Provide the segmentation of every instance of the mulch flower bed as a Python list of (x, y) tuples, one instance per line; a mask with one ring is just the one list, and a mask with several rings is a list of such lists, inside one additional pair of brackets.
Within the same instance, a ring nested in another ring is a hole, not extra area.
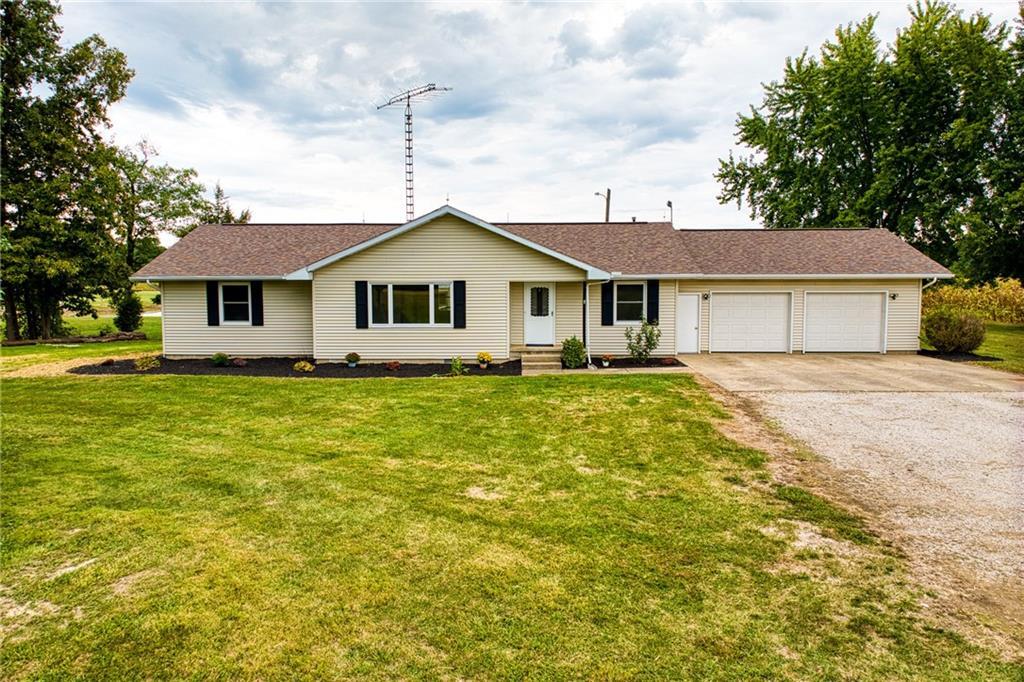
[[(664, 367), (685, 366), (685, 364), (673, 357), (668, 357), (662, 358), (650, 358), (644, 363), (638, 363), (630, 358), (616, 358), (610, 361), (608, 369), (621, 368), (634, 368), (643, 367), (647, 368), (658, 367)], [(593, 362), (597, 369), (605, 369), (599, 357), (594, 357)]]
[[(403, 378), (426, 377), (449, 374), (450, 365), (443, 363), (426, 363), (422, 364), (400, 363), (397, 369), (389, 370), (384, 363), (360, 363), (356, 368), (349, 368), (346, 363), (325, 363), (316, 365), (314, 371), (306, 373), (293, 370), (293, 365), (302, 358), (264, 358), (247, 360), (245, 366), (217, 366), (209, 359), (193, 359), (171, 360), (161, 357), (159, 367), (141, 371), (134, 369), (134, 360), (117, 360), (79, 366), (69, 371), (76, 374), (91, 375), (161, 374), (165, 375), (295, 377), (300, 378), (356, 378), (389, 377)], [(493, 363), (485, 370), (473, 365), (467, 365), (470, 376), (521, 375), (521, 363), (517, 360), (503, 363)]]
[(980, 355), (973, 353), (955, 352), (957, 353), (942, 353), (938, 351), (921, 349), (918, 354), (948, 361), (955, 362), (969, 362), (973, 361), (994, 362), (1003, 362), (1002, 358)]

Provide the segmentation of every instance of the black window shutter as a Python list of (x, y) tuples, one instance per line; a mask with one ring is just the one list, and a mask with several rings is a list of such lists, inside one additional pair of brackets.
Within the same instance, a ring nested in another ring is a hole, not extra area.
[(365, 329), (369, 327), (368, 312), (368, 285), (367, 281), (355, 281), (355, 299), (356, 329)]
[(264, 326), (263, 281), (250, 281), (251, 310), (251, 324), (254, 326)]
[(462, 280), (453, 281), (453, 289), (452, 293), (453, 303), (453, 324), (454, 328), (466, 328), (466, 282)]
[(656, 324), (659, 318), (659, 303), (660, 285), (659, 280), (647, 280), (647, 304), (646, 317), (649, 323)]
[(602, 326), (612, 326), (614, 323), (613, 307), (614, 303), (614, 282), (609, 281), (601, 284), (601, 322)]
[(219, 326), (219, 289), (218, 282), (214, 281), (207, 281), (206, 286), (207, 320), (208, 326)]

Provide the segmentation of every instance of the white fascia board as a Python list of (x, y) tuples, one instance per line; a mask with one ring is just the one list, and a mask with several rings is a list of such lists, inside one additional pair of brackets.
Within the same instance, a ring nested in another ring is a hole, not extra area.
[(310, 264), (304, 268), (287, 275), (285, 279), (299, 278), (300, 273), (310, 274), (321, 268), (405, 233), (443, 216), (451, 215), (534, 250), (571, 265), (585, 271), (589, 280), (601, 280), (610, 278), (610, 274), (598, 268), (555, 251), (491, 224), (453, 207), (445, 205), (420, 217), (342, 251)]
[(951, 274), (941, 274), (879, 273), (870, 274), (866, 273), (850, 274), (705, 274), (673, 274), (615, 274), (613, 279), (702, 279), (731, 280), (792, 279), (796, 280), (809, 279), (832, 279), (836, 280), (863, 279), (949, 279), (955, 276)]

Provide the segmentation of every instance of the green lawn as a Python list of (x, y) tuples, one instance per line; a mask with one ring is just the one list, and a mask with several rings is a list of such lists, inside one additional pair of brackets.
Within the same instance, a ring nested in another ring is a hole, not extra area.
[(1024, 325), (988, 323), (985, 342), (975, 353), (982, 355), (1001, 358), (1003, 362), (983, 362), (975, 363), (1007, 371), (1024, 374)]
[[(162, 334), (161, 317), (144, 317), (141, 330), (147, 334), (147, 340), (140, 341), (61, 345), (49, 344), (40, 344), (29, 346), (0, 347), (0, 374), (28, 366), (71, 359), (78, 357), (89, 357), (102, 358), (138, 352), (160, 353), (162, 349)], [(64, 319), (77, 335), (97, 335), (103, 327), (115, 332), (113, 318), (107, 317), (94, 318), (69, 316)]]
[[(0, 659), (6, 679), (288, 678), (814, 678), (1019, 679), (1022, 669), (927, 624), (905, 579), (905, 562), (845, 513), (797, 488), (771, 486), (761, 454), (726, 440), (712, 426), (721, 411), (687, 375), (645, 375), (349, 381), (149, 376), (7, 379), (3, 385), (2, 592), (5, 640)], [(793, 546), (798, 522), (804, 546)]]

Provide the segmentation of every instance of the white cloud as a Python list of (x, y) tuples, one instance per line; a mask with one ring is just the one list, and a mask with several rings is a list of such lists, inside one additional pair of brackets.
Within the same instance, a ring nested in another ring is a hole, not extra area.
[[(402, 111), (374, 108), (390, 94), (430, 81), (456, 88), (415, 108), (417, 209), (424, 213), (450, 197), (453, 204), (492, 220), (599, 220), (604, 207), (593, 191), (612, 187), (614, 218), (662, 219), (666, 200), (673, 199), (678, 227), (749, 226), (747, 213), (717, 203), (713, 172), (732, 147), (735, 115), (761, 99), (761, 83), (780, 77), (785, 58), (829, 40), (836, 26), (878, 12), (877, 33), (885, 44), (908, 19), (903, 4), (879, 3), (558, 4), (251, 4), (235, 3), (67, 4), (62, 18), (68, 43), (96, 31), (125, 52), (137, 74), (126, 99), (113, 108), (114, 134), (121, 145), (145, 137), (155, 144), (169, 164), (195, 167), (208, 185), (220, 180), (237, 208), (250, 207), (257, 221), (399, 221), (404, 215)], [(999, 20), (1014, 18), (1014, 2), (984, 7)]]

